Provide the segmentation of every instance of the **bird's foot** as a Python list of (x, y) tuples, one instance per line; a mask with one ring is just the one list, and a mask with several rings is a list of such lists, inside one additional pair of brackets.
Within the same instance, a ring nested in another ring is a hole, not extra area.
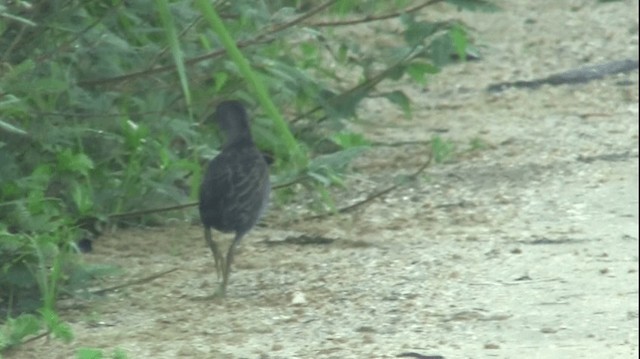
[(221, 298), (225, 297), (226, 293), (226, 287), (222, 282), (211, 297), (217, 298)]
[(205, 296), (192, 297), (191, 300), (196, 301), (209, 301), (218, 299), (222, 299), (225, 297), (226, 289), (226, 287), (225, 289), (222, 283), (221, 283), (213, 294)]

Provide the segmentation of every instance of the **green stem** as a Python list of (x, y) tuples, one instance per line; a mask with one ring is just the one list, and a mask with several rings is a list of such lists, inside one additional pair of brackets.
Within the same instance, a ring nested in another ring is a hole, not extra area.
[(196, 0), (204, 18), (208, 21), (211, 28), (215, 31), (230, 57), (238, 67), (241, 73), (249, 83), (255, 92), (258, 100), (267, 114), (273, 121), (276, 130), (282, 140), (283, 147), (275, 150), (290, 158), (292, 163), (298, 170), (306, 167), (308, 159), (289, 130), (289, 128), (269, 96), (266, 88), (258, 76), (252, 69), (249, 63), (237, 47), (235, 42), (227, 30), (222, 20), (217, 13), (210, 0)]

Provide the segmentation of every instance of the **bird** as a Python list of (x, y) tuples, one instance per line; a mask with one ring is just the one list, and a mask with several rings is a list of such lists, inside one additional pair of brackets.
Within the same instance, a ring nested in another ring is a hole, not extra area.
[[(235, 249), (243, 238), (256, 224), (264, 213), (268, 204), (271, 190), (268, 165), (263, 155), (256, 146), (251, 134), (249, 120), (246, 109), (242, 103), (236, 100), (228, 100), (220, 103), (212, 116), (224, 138), (221, 152), (210, 161), (202, 181), (199, 196), (199, 212), (204, 231), (205, 240), (213, 255), (218, 279), (222, 273), (222, 281), (213, 296), (225, 296)], [(225, 233), (234, 233), (235, 235), (224, 258), (219, 247), (212, 237), (212, 229)]]

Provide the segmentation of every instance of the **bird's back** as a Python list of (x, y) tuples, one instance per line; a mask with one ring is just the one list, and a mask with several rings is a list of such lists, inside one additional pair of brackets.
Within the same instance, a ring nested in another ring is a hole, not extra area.
[(200, 214), (203, 225), (214, 228), (223, 232), (234, 232), (243, 234), (249, 231), (257, 222), (267, 206), (270, 189), (268, 166), (262, 155), (253, 143), (239, 143), (226, 147), (209, 164), (200, 191), (200, 201), (199, 206)]

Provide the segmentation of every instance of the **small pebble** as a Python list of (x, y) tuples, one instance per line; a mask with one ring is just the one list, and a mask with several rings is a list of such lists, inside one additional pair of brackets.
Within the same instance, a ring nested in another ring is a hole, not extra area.
[(292, 296), (291, 303), (293, 305), (302, 305), (307, 303), (304, 293), (303, 293), (299, 291), (295, 291)]

